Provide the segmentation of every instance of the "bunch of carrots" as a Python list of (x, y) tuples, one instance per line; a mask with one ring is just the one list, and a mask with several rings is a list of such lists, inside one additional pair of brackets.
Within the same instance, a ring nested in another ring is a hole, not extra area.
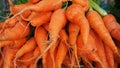
[(120, 25), (112, 14), (109, 14), (95, 3), (93, 0), (74, 0), (70, 1), (66, 0), (29, 0), (27, 3), (23, 4), (14, 5), (12, 1), (8, 0), (10, 5), (10, 17), (8, 17), (5, 21), (0, 23), (0, 68), (53, 68), (95, 68), (93, 67), (100, 68), (117, 68), (120, 63)]

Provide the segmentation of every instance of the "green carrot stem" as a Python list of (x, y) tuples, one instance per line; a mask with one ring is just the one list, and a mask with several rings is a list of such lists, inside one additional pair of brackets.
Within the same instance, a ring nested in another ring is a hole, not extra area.
[(99, 13), (103, 16), (106, 16), (107, 14), (107, 12), (97, 4), (92, 0), (88, 0), (90, 4), (90, 6), (91, 6)]

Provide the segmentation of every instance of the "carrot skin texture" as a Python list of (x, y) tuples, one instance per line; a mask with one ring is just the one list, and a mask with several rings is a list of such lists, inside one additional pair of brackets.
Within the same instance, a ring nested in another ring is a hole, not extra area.
[(108, 48), (109, 46), (117, 57), (120, 57), (119, 53), (118, 52), (117, 47), (115, 45), (114, 41), (112, 39), (110, 34), (105, 26), (103, 21), (100, 15), (95, 11), (92, 10), (87, 13), (87, 18), (89, 22), (89, 23), (91, 26), (100, 37), (103, 41), (104, 43), (108, 45)]
[(103, 17), (103, 19), (104, 23), (106, 27), (110, 33), (112, 37), (120, 41), (120, 24), (116, 21), (115, 17), (111, 14), (109, 14)]
[(74, 23), (78, 25), (80, 29), (80, 33), (81, 33), (84, 45), (87, 43), (87, 39), (89, 34), (90, 29), (88, 21), (86, 17), (85, 18), (85, 13), (83, 9), (80, 5), (76, 4), (73, 4), (67, 8), (66, 12), (66, 16), (68, 20), (72, 23)]

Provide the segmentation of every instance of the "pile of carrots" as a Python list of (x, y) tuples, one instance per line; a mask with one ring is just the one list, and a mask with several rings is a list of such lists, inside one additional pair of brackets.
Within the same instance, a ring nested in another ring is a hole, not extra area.
[(112, 14), (109, 14), (100, 7), (92, 0), (74, 0), (70, 1), (66, 0), (29, 0), (27, 3), (23, 4), (14, 5), (12, 1), (8, 0), (10, 5), (10, 17), (8, 17), (5, 21), (0, 23), (0, 68), (95, 68), (93, 67), (100, 68), (118, 68), (118, 66), (120, 62), (120, 25)]

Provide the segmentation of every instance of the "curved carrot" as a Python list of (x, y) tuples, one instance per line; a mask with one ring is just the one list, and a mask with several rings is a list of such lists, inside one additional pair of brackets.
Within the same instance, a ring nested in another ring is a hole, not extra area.
[(112, 14), (109, 14), (103, 17), (103, 19), (104, 23), (106, 27), (110, 33), (112, 37), (120, 41), (120, 23), (119, 25), (115, 18)]
[(76, 4), (73, 4), (67, 8), (66, 12), (66, 16), (68, 20), (72, 23), (74, 23), (78, 25), (80, 29), (80, 32), (82, 36), (82, 40), (84, 44), (84, 46), (87, 42), (87, 40), (89, 33), (90, 28), (89, 25), (88, 20), (86, 19), (84, 10), (83, 9), (80, 5)]
[(33, 5), (29, 6), (25, 8), (15, 15), (14, 14), (13, 18), (21, 14), (27, 10), (31, 10), (36, 12), (49, 11), (55, 10), (61, 8), (62, 6), (62, 0), (44, 0), (40, 1), (37, 3)]
[(88, 10), (90, 6), (88, 0), (72, 0), (72, 2), (78, 4), (83, 7), (84, 11), (87, 11)]
[[(37, 44), (41, 53), (46, 49), (46, 47), (49, 45), (44, 41), (47, 41), (48, 37), (47, 36), (47, 31), (42, 27), (37, 27), (35, 30), (35, 36), (34, 36)], [(47, 63), (46, 59), (47, 57), (48, 52), (46, 53), (42, 56), (42, 60), (43, 66), (44, 67), (47, 65), (44, 63)], [(36, 60), (35, 61), (35, 66), (40, 58), (41, 58), (41, 54), (40, 54)]]
[(103, 21), (101, 17), (96, 11), (92, 10), (87, 13), (87, 18), (89, 22), (89, 23), (91, 26), (100, 37), (103, 41), (106, 45), (107, 43), (107, 46), (111, 48), (114, 54), (118, 57), (120, 57), (119, 52), (118, 54), (117, 46), (116, 48), (115, 44), (112, 39), (106, 27), (105, 26)]
[(35, 49), (36, 45), (35, 39), (33, 37), (29, 39), (19, 50), (16, 54), (14, 60), (14, 68), (16, 68), (16, 60), (22, 56), (26, 53), (27, 53)]
[(58, 39), (59, 33), (61, 29), (65, 26), (66, 22), (65, 11), (63, 9), (59, 9), (57, 10), (52, 14), (49, 26), (49, 31), (48, 31), (50, 34), (50, 43), (46, 49), (41, 53), (41, 58), (53, 45), (54, 44), (55, 44)]
[[(72, 50), (73, 48), (73, 52), (72, 55), (73, 53), (76, 59), (76, 61), (79, 67), (80, 67), (79, 62), (77, 55), (77, 47), (76, 43), (78, 34), (79, 34), (79, 30), (80, 30), (78, 26), (76, 24), (70, 23), (69, 26), (69, 30), (68, 28), (69, 34), (69, 45), (70, 43)], [(73, 61), (72, 60), (72, 62), (73, 62)]]

